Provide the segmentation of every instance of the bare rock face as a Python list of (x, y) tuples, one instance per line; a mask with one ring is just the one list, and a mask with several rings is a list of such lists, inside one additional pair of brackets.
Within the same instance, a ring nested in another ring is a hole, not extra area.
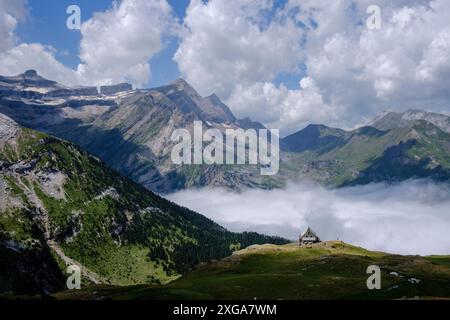
[(207, 97), (200, 96), (198, 92), (183, 79), (180, 78), (168, 85), (153, 89), (159, 92), (166, 97), (184, 113), (189, 113), (193, 114), (201, 120), (221, 124), (233, 124), (238, 125), (238, 121), (229, 108), (229, 107), (224, 104), (217, 95), (213, 94)]
[(98, 91), (96, 87), (76, 87), (74, 88), (64, 88), (53, 90), (47, 93), (46, 97), (61, 97), (80, 96), (96, 96), (98, 95)]
[(114, 85), (102, 86), (100, 88), (100, 93), (104, 95), (112, 95), (121, 92), (131, 91), (133, 89), (131, 84), (127, 83), (122, 83)]
[(13, 120), (6, 116), (0, 113), (0, 150), (2, 149), (6, 142), (7, 143), (14, 143), (14, 141), (17, 137), (20, 132), (20, 128), (18, 126)]
[(67, 87), (54, 81), (48, 80), (42, 77), (34, 70), (28, 70), (22, 74), (15, 76), (0, 76), (0, 112), (15, 120), (20, 125), (44, 131), (51, 131), (52, 127), (56, 125), (64, 125), (68, 121), (84, 121), (88, 119), (92, 120), (116, 105), (114, 96), (103, 96), (98, 93), (97, 87)]
[(235, 117), (229, 108), (221, 101), (217, 95), (213, 94), (203, 99), (201, 106), (204, 113), (213, 121), (219, 122), (232, 123), (236, 121)]
[(0, 96), (8, 95), (31, 99), (54, 98), (76, 96), (97, 96), (98, 92), (97, 88), (93, 86), (68, 87), (51, 80), (48, 80), (39, 75), (36, 70), (28, 70), (16, 76), (0, 76)]
[(431, 123), (445, 132), (450, 133), (450, 117), (446, 115), (428, 112), (420, 110), (409, 110), (403, 113), (389, 112), (385, 112), (368, 124), (371, 126), (381, 130), (390, 130), (394, 128), (409, 128), (414, 126), (417, 121), (425, 121)]

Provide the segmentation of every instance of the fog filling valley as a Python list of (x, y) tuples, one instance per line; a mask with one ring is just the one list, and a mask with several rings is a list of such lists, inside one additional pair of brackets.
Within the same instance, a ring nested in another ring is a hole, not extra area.
[(266, 234), (282, 236), (295, 241), (308, 225), (324, 240), (339, 240), (369, 249), (402, 254), (450, 254), (450, 189), (447, 185), (417, 180), (388, 185), (383, 183), (337, 189), (328, 189), (309, 183), (289, 184), (285, 189), (269, 190), (249, 189), (239, 193), (217, 188), (191, 189), (171, 194), (167, 198), (181, 205), (199, 212), (232, 231), (254, 231)]

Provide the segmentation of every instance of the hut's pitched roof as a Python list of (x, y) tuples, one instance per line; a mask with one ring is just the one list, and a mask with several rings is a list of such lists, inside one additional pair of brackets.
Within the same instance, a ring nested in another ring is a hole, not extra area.
[(307, 235), (316, 237), (320, 242), (320, 239), (314, 231), (308, 226), (307, 230), (301, 235), (300, 239), (301, 239)]

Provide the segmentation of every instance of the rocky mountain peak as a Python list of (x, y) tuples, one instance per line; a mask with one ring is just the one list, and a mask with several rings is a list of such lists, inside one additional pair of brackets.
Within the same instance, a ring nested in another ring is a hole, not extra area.
[(212, 94), (211, 95), (206, 97), (205, 99), (207, 99), (214, 103), (218, 103), (216, 104), (222, 103), (222, 102), (218, 96), (214, 93)]
[(185, 80), (180, 78), (165, 86), (154, 89), (162, 93), (174, 103), (183, 113), (194, 113), (201, 119), (212, 122), (221, 123), (231, 123), (237, 120), (236, 119), (231, 111), (220, 99), (217, 95), (213, 94), (204, 98)]
[(39, 75), (37, 71), (33, 69), (30, 69), (19, 75), (19, 77), (23, 79), (25, 83), (25, 84), (34, 85), (41, 85), (43, 86), (54, 85), (57, 83), (54, 81), (48, 80), (43, 77)]
[(23, 73), (15, 76), (0, 76), (0, 86), (7, 87), (15, 87), (21, 89), (24, 87), (30, 87), (53, 88), (60, 87), (56, 81), (48, 80), (39, 75), (36, 70), (28, 70)]
[(38, 74), (36, 70), (31, 69), (26, 71), (22, 74), (25, 77), (33, 77), (38, 76)]
[(297, 152), (301, 152), (309, 150), (313, 150), (323, 152), (330, 150), (344, 142), (348, 138), (349, 134), (343, 130), (329, 127), (321, 124), (311, 124), (301, 130), (282, 139), (283, 144), (290, 151)]
[(433, 124), (438, 127), (442, 130), (446, 132), (450, 133), (450, 117), (445, 115), (421, 110), (411, 109), (401, 113), (395, 112), (385, 112), (371, 121), (368, 125), (376, 128), (380, 130), (391, 130), (397, 128), (409, 128), (413, 126), (418, 121), (423, 120)]
[(203, 99), (203, 103), (201, 103), (201, 108), (203, 112), (210, 116), (213, 121), (220, 122), (233, 122), (237, 120), (234, 115), (227, 105), (224, 104), (216, 94), (213, 94)]
[(178, 78), (170, 84), (171, 86), (177, 88), (175, 89), (182, 91), (180, 90), (189, 91), (195, 91), (191, 85), (185, 80), (182, 78)]

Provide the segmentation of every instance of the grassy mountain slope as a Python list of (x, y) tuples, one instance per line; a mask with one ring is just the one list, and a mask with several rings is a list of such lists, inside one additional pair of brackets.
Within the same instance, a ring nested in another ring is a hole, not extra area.
[[(300, 175), (328, 185), (340, 186), (383, 181), (400, 181), (415, 178), (428, 178), (440, 181), (450, 181), (450, 134), (430, 122), (423, 120), (417, 120), (408, 126), (404, 126), (383, 131), (372, 127), (363, 127), (349, 132), (341, 133), (337, 137), (335, 130), (322, 126), (316, 127), (316, 137), (317, 142), (296, 151), (290, 147), (290, 151), (285, 156), (285, 161), (288, 165), (283, 169), (294, 172), (299, 168)], [(282, 140), (289, 146), (296, 146), (295, 138), (309, 136), (302, 131)], [(307, 141), (301, 144), (308, 145)]]
[(412, 178), (429, 178), (438, 181), (450, 181), (450, 134), (443, 131), (431, 123), (422, 120), (415, 123), (404, 135), (402, 140), (397, 144), (385, 149), (381, 155), (369, 162), (369, 164), (352, 183), (353, 184), (383, 181), (391, 181), (402, 180)]
[[(231, 233), (207, 218), (185, 208), (180, 207), (156, 195), (128, 179), (122, 177), (95, 158), (68, 142), (28, 129), (21, 128), (8, 118), (0, 115), (0, 251), (0, 292), (9, 291), (17, 292), (50, 291), (61, 289), (65, 264), (77, 264), (82, 266), (84, 276), (88, 282), (124, 285), (143, 283), (154, 284), (172, 280), (201, 262), (224, 257), (231, 253), (230, 245), (239, 244), (244, 247), (250, 244), (271, 242), (282, 243), (283, 239), (268, 237), (253, 233)], [(23, 274), (30, 278), (30, 285), (22, 287), (20, 278)], [(37, 272), (33, 271), (44, 267), (45, 271)]]
[(284, 145), (287, 146), (287, 151), (295, 152), (298, 153), (306, 151), (314, 151), (320, 154), (335, 148), (340, 145), (345, 143), (348, 138), (349, 133), (343, 130), (332, 128), (322, 125), (309, 125), (304, 129), (285, 138), (283, 140)]
[[(281, 246), (269, 245), (255, 246), (236, 252), (228, 258), (201, 266), (186, 276), (164, 286), (151, 288), (142, 286), (124, 288), (116, 287), (93, 287), (84, 289), (79, 292), (69, 291), (58, 293), (55, 298), (64, 299), (86, 299), (101, 298), (124, 299), (294, 299), (399, 299), (404, 297), (411, 298), (450, 298), (450, 256), (425, 257), (392, 255), (379, 252), (373, 252), (336, 241), (314, 245), (310, 248), (300, 247), (296, 244), (289, 244)], [(369, 276), (366, 272), (368, 265), (378, 265), (381, 269), (381, 290), (367, 290), (366, 281)]]

